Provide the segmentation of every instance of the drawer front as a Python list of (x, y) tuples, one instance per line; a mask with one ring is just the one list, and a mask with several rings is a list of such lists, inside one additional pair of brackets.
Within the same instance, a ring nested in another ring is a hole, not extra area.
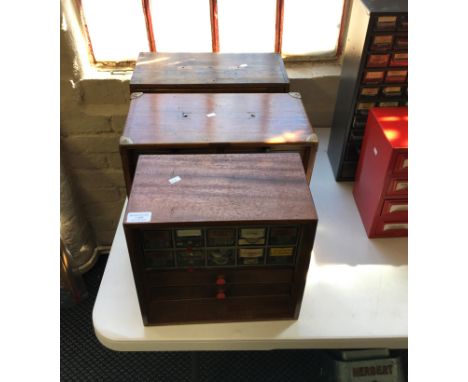
[(154, 301), (149, 304), (148, 315), (148, 325), (163, 324), (171, 324), (205, 322), (242, 321), (278, 319), (289, 319), (294, 318), (294, 309), (295, 305), (293, 299), (287, 296), (266, 296), (264, 297), (252, 297), (228, 298), (224, 300), (208, 299), (186, 300), (160, 301)]
[(408, 179), (398, 179), (392, 178), (390, 181), (387, 191), (387, 196), (403, 196), (407, 197), (408, 193)]
[(407, 221), (408, 217), (408, 199), (402, 199), (400, 200), (385, 200), (382, 208), (381, 215), (382, 219), (392, 219), (399, 220), (403, 221), (403, 220)]
[(291, 283), (294, 269), (285, 269), (277, 268), (275, 269), (219, 269), (207, 270), (201, 269), (149, 271), (145, 272), (145, 285), (154, 287), (159, 286), (163, 287), (172, 286), (216, 285), (221, 278), (227, 284), (259, 284), (282, 283)]
[(408, 153), (397, 154), (394, 164), (393, 171), (394, 176), (395, 175), (406, 175), (407, 177), (408, 171)]
[(224, 299), (234, 297), (261, 296), (269, 296), (282, 295), (287, 296), (290, 294), (291, 284), (229, 284), (217, 285), (214, 283), (210, 285), (178, 286), (168, 287), (155, 287), (149, 288), (148, 298), (152, 301), (174, 300), (187, 299)]
[(408, 236), (408, 222), (404, 220), (398, 221), (378, 220), (380, 221), (376, 224), (375, 233), (376, 234), (372, 236), (385, 237), (389, 237)]

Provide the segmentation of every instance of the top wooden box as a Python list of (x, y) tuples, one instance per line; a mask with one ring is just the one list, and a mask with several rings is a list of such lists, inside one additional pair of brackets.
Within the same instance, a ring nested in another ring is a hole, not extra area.
[(310, 182), (313, 167), (318, 144), (317, 138), (308, 119), (301, 100), (287, 93), (227, 94), (143, 94), (131, 101), (123, 134), (120, 140), (120, 150), (128, 196), (130, 192), (139, 155), (144, 154), (192, 154), (282, 152), (298, 152), (301, 157), (307, 181)]
[(198, 93), (212, 93), (216, 92), (235, 93), (266, 92), (289, 92), (289, 81), (281, 55), (273, 53), (243, 53), (239, 54), (213, 53), (162, 53), (142, 52), (139, 56), (130, 83), (130, 92), (160, 93), (175, 92)]

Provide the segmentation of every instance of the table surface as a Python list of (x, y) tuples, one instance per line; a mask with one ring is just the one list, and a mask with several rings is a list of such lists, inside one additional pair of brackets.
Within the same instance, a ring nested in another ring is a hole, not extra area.
[(143, 326), (122, 225), (123, 211), (117, 230), (93, 310), (93, 322), (96, 336), (103, 345), (111, 349), (121, 351), (183, 351), (206, 350), (255, 350), (317, 348), (407, 348), (408, 339), (407, 318), (407, 259), (407, 238), (368, 239), (352, 196), (353, 182), (335, 182), (326, 152), (330, 129), (318, 127), (319, 147), (311, 183), (311, 189), (319, 218), (315, 242), (300, 314), (298, 320), (156, 326), (150, 327)]

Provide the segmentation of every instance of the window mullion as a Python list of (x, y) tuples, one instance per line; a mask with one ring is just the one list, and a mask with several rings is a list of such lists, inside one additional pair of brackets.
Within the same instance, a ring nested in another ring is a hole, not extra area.
[(84, 29), (85, 35), (87, 42), (88, 53), (89, 57), (93, 64), (96, 64), (96, 61), (94, 53), (90, 36), (85, 18), (81, 0), (76, 0), (76, 3), (78, 8), (79, 16), (81, 20), (81, 23)]
[(282, 47), (282, 42), (283, 24), (284, 4), (284, 0), (277, 0), (276, 15), (275, 37), (275, 52), (277, 53), (281, 53)]
[(152, 21), (150, 4), (150, 0), (142, 0), (142, 4), (144, 15), (147, 33), (148, 40), (151, 53), (152, 52), (156, 52), (156, 47), (154, 33)]
[(215, 52), (219, 52), (219, 39), (218, 18), (218, 7), (217, 0), (210, 0), (210, 18), (211, 22), (212, 44), (212, 51)]

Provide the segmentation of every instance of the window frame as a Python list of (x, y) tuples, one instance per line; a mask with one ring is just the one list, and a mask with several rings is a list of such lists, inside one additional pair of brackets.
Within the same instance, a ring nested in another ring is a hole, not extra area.
[[(91, 39), (87, 25), (81, 0), (76, 0), (80, 19), (83, 29), (87, 45), (89, 60), (92, 65), (99, 69), (133, 69), (136, 61), (97, 61), (95, 57)], [(284, 61), (289, 62), (336, 61), (340, 58), (343, 48), (345, 30), (349, 13), (351, 0), (343, 0), (343, 6), (336, 51), (334, 55), (329, 57), (321, 56), (310, 56), (302, 55), (285, 57)], [(149, 47), (151, 52), (157, 52), (157, 36), (155, 36), (153, 28), (150, 0), (141, 0)], [(209, 0), (212, 43), (212, 53), (219, 53), (219, 36), (218, 13), (218, 0)], [(282, 43), (284, 10), (284, 0), (276, 0), (275, 44), (275, 48), (274, 53), (282, 54)]]

